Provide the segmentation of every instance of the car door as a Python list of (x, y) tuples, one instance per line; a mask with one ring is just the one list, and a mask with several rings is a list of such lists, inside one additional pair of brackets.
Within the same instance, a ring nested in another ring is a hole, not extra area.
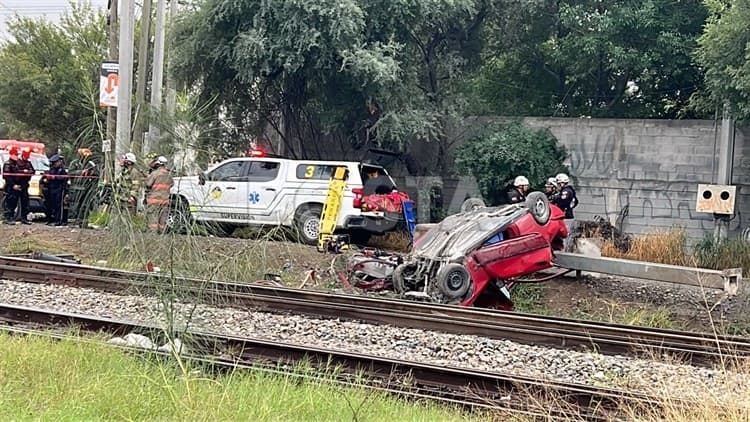
[(204, 188), (204, 202), (201, 211), (210, 215), (211, 219), (228, 221), (237, 220), (248, 220), (247, 207), (248, 177), (250, 162), (238, 160), (225, 163), (207, 173)]
[(249, 212), (253, 216), (255, 220), (272, 223), (276, 223), (278, 218), (273, 212), (276, 206), (277, 198), (281, 192), (282, 184), (282, 167), (283, 163), (279, 160), (267, 159), (250, 161), (250, 166), (248, 180), (248, 189), (246, 201)]

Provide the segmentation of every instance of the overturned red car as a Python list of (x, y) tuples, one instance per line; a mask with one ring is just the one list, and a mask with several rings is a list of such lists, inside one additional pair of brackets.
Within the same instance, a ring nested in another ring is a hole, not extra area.
[[(394, 290), (406, 297), (422, 298), (434, 302), (506, 309), (512, 309), (510, 290), (520, 277), (552, 267), (553, 250), (562, 250), (564, 238), (568, 236), (563, 212), (554, 205), (550, 205), (545, 195), (538, 191), (529, 195), (524, 204), (513, 204), (500, 207), (483, 207), (448, 217), (415, 240), (412, 251), (406, 256), (388, 260), (380, 258), (379, 275), (391, 282)], [(360, 271), (366, 273), (366, 266), (372, 266), (373, 258), (361, 260)]]

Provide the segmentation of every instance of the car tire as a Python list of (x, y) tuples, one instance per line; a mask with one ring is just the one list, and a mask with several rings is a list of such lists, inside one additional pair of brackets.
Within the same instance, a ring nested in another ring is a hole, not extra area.
[(402, 263), (395, 268), (392, 275), (393, 288), (395, 292), (401, 294), (413, 290), (414, 286), (410, 279), (414, 277), (417, 268), (416, 264), (410, 263)]
[(460, 208), (460, 212), (463, 213), (474, 211), (480, 208), (486, 207), (485, 202), (480, 198), (467, 198), (462, 204)]
[(438, 273), (436, 278), (438, 289), (446, 296), (451, 299), (459, 299), (465, 296), (471, 286), (472, 281), (469, 272), (463, 265), (455, 263), (449, 263), (442, 268)]
[(548, 199), (544, 193), (540, 192), (532, 192), (527, 196), (525, 204), (530, 211), (536, 222), (540, 225), (545, 225), (549, 221), (551, 213), (550, 205)]
[(322, 210), (321, 206), (316, 205), (304, 208), (295, 218), (295, 226), (298, 240), (303, 243), (310, 245), (316, 245), (319, 237), (320, 221)]
[(167, 231), (174, 233), (187, 233), (190, 226), (191, 216), (188, 205), (182, 201), (176, 201), (170, 205), (169, 212), (167, 218)]

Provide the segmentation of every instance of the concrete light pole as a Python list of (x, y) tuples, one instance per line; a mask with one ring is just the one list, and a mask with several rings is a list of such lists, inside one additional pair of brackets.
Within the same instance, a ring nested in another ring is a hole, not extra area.
[[(157, 5), (154, 49), (153, 66), (150, 103), (152, 112), (161, 112), (162, 98), (162, 91), (164, 67), (165, 18), (166, 0), (157, 0)], [(149, 125), (148, 135), (144, 141), (143, 153), (149, 153), (154, 148), (156, 141), (160, 136), (160, 131), (158, 125), (151, 119)]]
[(138, 54), (138, 63), (136, 87), (136, 109), (133, 136), (133, 147), (135, 154), (141, 151), (146, 155), (148, 152), (145, 147), (145, 141), (143, 135), (145, 123), (148, 119), (148, 115), (145, 98), (146, 88), (148, 80), (148, 67), (151, 21), (151, 8), (152, 0), (143, 0), (143, 4), (141, 10), (141, 31)]
[(133, 45), (134, 25), (133, 25), (135, 6), (134, 0), (120, 0), (121, 10), (119, 37), (119, 85), (118, 92), (117, 125), (115, 148), (115, 158), (131, 150), (131, 106), (133, 69)]

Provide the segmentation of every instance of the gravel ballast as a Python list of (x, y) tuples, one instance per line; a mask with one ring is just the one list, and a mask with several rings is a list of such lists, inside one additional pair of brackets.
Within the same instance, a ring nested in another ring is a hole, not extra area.
[[(704, 395), (709, 392), (716, 397), (746, 394), (750, 380), (747, 375), (724, 371), (622, 356), (612, 356), (534, 346), (470, 335), (459, 335), (359, 322), (272, 313), (176, 302), (175, 307), (178, 323), (190, 316), (192, 329), (355, 352), (396, 359), (405, 359), (439, 365), (466, 368), (567, 382), (673, 394), (692, 397)], [(8, 281), (0, 281), (0, 303), (140, 322), (156, 323), (164, 320), (164, 304), (156, 297), (121, 295), (79, 288)]]

